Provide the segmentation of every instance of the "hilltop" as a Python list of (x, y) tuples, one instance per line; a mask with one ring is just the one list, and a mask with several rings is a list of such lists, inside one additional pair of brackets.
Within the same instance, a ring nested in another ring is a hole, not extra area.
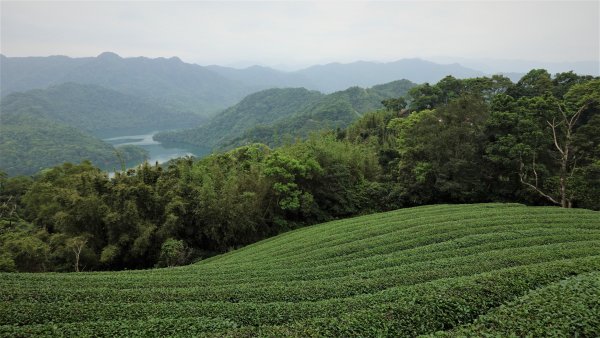
[[(528, 207), (516, 204), (478, 204), (424, 206), (330, 222), (300, 229), (185, 267), (141, 271), (68, 274), (0, 274), (0, 336), (55, 336), (59, 335), (96, 336), (285, 336), (413, 336), (453, 329), (478, 319), (474, 327), (461, 327), (462, 333), (494, 332), (506, 335), (522, 333), (524, 328), (543, 336), (547, 334), (593, 336), (599, 335), (598, 308), (591, 297), (579, 301), (577, 295), (598, 294), (600, 263), (600, 215), (593, 211), (547, 207)], [(512, 321), (501, 327), (485, 323), (508, 316), (506, 308), (522, 310), (537, 304), (525, 321)], [(557, 296), (565, 297), (563, 311), (571, 316), (554, 327), (543, 325), (547, 315), (557, 307)]]

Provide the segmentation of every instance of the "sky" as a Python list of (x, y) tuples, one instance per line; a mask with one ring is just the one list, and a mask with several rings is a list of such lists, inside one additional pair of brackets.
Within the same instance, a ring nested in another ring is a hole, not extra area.
[(0, 52), (8, 56), (32, 56), (65, 55), (74, 57), (95, 56), (105, 51), (111, 51), (123, 56), (171, 57), (176, 56), (187, 62), (236, 66), (259, 64), (283, 68), (331, 62), (374, 61), (389, 61), (412, 57), (431, 58), (515, 59), (553, 62), (600, 61), (600, 1), (468, 1), (464, 2), (450, 1), (390, 1), (384, 2), (362, 1), (277, 2), (231, 1), (212, 2), (198, 1), (97, 1), (62, 2), (56, 1), (1, 1)]

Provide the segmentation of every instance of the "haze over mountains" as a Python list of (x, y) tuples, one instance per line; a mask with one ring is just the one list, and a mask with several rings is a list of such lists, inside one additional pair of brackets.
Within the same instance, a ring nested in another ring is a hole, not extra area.
[(46, 87), (51, 85), (69, 82), (97, 85), (148, 100), (149, 102), (162, 105), (176, 112), (193, 113), (205, 116), (235, 103), (244, 96), (256, 90), (225, 78), (201, 66), (184, 63), (179, 58), (163, 58), (151, 59), (143, 57), (131, 58), (122, 58), (113, 53), (105, 52), (96, 57), (82, 58), (72, 58), (63, 56), (12, 58), (1, 56), (0, 67), (3, 69), (0, 80), (2, 96), (12, 92)]
[(293, 72), (285, 72), (266, 67), (256, 66), (240, 69), (218, 66), (203, 66), (186, 63), (175, 57), (167, 59), (161, 58), (152, 59), (143, 57), (123, 58), (114, 53), (106, 52), (96, 57), (72, 58), (65, 56), (33, 57), (8, 57), (1, 55), (0, 66), (3, 70), (0, 76), (0, 88), (2, 96), (17, 91), (36, 89), (67, 82), (98, 85), (149, 100), (178, 112), (191, 112), (206, 116), (235, 104), (245, 96), (253, 92), (274, 87), (302, 87), (327, 93), (346, 89), (352, 86), (368, 87), (401, 79), (406, 79), (416, 83), (435, 82), (448, 75), (460, 78), (483, 76), (482, 72), (464, 67), (458, 64), (439, 64), (419, 59), (407, 59), (386, 63), (360, 61), (346, 64), (334, 63), (323, 65), (317, 65)]
[[(485, 58), (478, 59), (474, 58), (444, 57), (432, 57), (430, 61), (441, 63), (458, 63), (466, 67), (479, 70), (488, 74), (503, 73), (510, 73), (522, 75), (533, 69), (547, 69), (551, 74), (563, 72), (571, 70), (578, 74), (587, 74), (596, 76), (600, 76), (600, 62), (596, 61), (580, 61), (558, 62), (545, 62), (532, 60)], [(515, 81), (519, 79), (510, 78)]]

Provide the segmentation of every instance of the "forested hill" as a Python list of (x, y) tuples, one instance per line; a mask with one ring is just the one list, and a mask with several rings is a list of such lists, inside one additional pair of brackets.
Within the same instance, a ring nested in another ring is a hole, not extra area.
[(196, 128), (179, 131), (160, 133), (154, 136), (156, 140), (191, 144), (209, 147), (214, 147), (242, 134), (247, 130), (257, 125), (270, 124), (305, 109), (312, 103), (321, 99), (324, 95), (318, 92), (300, 88), (288, 88), (284, 89), (270, 89), (249, 95), (237, 104), (214, 116), (207, 122)]
[(220, 146), (224, 148), (229, 148), (255, 142), (276, 146), (296, 138), (304, 138), (312, 132), (329, 129), (344, 129), (354, 121), (358, 120), (364, 113), (376, 110), (384, 107), (382, 102), (391, 98), (404, 97), (415, 85), (406, 79), (366, 88), (352, 87), (345, 90), (333, 93), (325, 96), (305, 109), (300, 111), (293, 115), (270, 124), (259, 125), (247, 130), (241, 135)]
[(108, 130), (112, 132), (129, 129), (150, 129), (154, 128), (161, 129), (187, 126), (199, 123), (204, 119), (200, 116), (192, 113), (182, 113), (174, 112), (168, 108), (131, 95), (125, 94), (95, 85), (88, 85), (72, 83), (66, 83), (42, 89), (31, 90), (23, 93), (16, 93), (10, 94), (0, 100), (0, 107), (3, 113), (12, 113), (16, 114), (33, 111), (49, 119), (86, 131), (96, 133)]
[(274, 145), (289, 137), (305, 137), (311, 132), (327, 129), (344, 128), (360, 117), (363, 113), (381, 108), (383, 100), (406, 95), (408, 91), (414, 84), (406, 80), (400, 80), (366, 89), (355, 87), (327, 95), (302, 89), (272, 89), (253, 94), (247, 97), (238, 104), (215, 116), (207, 123), (197, 128), (175, 132), (168, 132), (155, 135), (156, 140), (222, 148), (230, 148), (237, 145), (258, 142)]
[(113, 53), (103, 53), (97, 57), (79, 58), (71, 58), (63, 56), (45, 57), (0, 57), (0, 66), (2, 70), (0, 81), (3, 95), (13, 92), (46, 87), (50, 85), (71, 82), (98, 85), (142, 98), (166, 107), (175, 112), (187, 112), (208, 115), (235, 103), (255, 89), (224, 77), (201, 66), (185, 63), (177, 58), (162, 58), (152, 59), (143, 57), (123, 58)]
[[(0, 169), (4, 171), (9, 175), (32, 175), (43, 169), (67, 162), (79, 162), (83, 159), (87, 159), (105, 169), (121, 168), (121, 161), (142, 161), (147, 155), (143, 149), (133, 146), (124, 146), (117, 149), (95, 137), (65, 124), (49, 119), (38, 112), (30, 110), (16, 113), (2, 110), (2, 115), (0, 119)], [(121, 152), (118, 156), (116, 151)]]

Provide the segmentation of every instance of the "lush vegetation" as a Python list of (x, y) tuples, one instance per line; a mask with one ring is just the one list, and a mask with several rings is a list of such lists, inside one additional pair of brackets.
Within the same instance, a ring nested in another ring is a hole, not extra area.
[[(600, 232), (600, 216), (594, 211), (549, 207), (527, 207), (515, 204), (479, 204), (425, 206), (326, 223), (293, 231), (235, 251), (184, 267), (157, 270), (69, 274), (0, 274), (0, 335), (13, 337), (46, 336), (259, 336), (282, 337), (414, 336), (448, 330), (476, 321), (467, 333), (478, 336), (487, 332), (523, 334), (524, 330), (540, 335), (577, 336), (598, 336), (597, 308)], [(554, 310), (570, 315), (546, 325)], [(170, 242), (164, 256), (176, 257), (177, 244)], [(511, 324), (504, 321), (515, 317), (521, 317)]]
[(0, 237), (1, 248), (9, 248), (11, 241), (34, 238), (48, 255), (42, 255), (36, 261), (20, 260), (20, 250), (4, 252), (14, 262), (17, 270), (26, 271), (56, 270), (67, 271), (74, 269), (72, 255), (55, 242), (79, 238), (86, 240), (80, 263), (88, 270), (104, 269), (145, 268), (160, 264), (161, 246), (169, 238), (183, 240), (188, 250), (185, 262), (247, 244), (295, 227), (377, 209), (375, 195), (384, 190), (384, 186), (375, 182), (377, 163), (376, 155), (368, 147), (356, 146), (327, 137), (273, 151), (262, 145), (252, 145), (197, 161), (181, 159), (164, 168), (146, 164), (137, 169), (118, 173), (111, 180), (106, 173), (88, 163), (77, 165), (66, 164), (43, 172), (33, 180), (17, 177), (4, 180), (1, 194), (7, 209), (14, 211), (3, 223), (5, 236)]
[[(136, 169), (118, 173), (113, 179), (89, 163), (78, 165), (66, 164), (43, 172), (32, 180), (18, 177), (3, 180), (0, 193), (3, 205), (1, 246), (6, 270), (31, 271), (65, 271), (83, 268), (87, 270), (137, 268), (186, 263), (243, 246), (294, 228), (350, 216), (426, 204), (508, 201), (539, 205), (600, 209), (600, 80), (568, 73), (551, 76), (543, 70), (533, 70), (516, 84), (503, 77), (457, 80), (449, 76), (435, 85), (426, 84), (411, 88), (407, 99), (400, 97), (384, 100), (385, 109), (366, 114), (347, 129), (327, 132), (274, 149), (261, 144), (253, 144), (198, 160), (183, 158), (163, 168), (146, 164)], [(29, 247), (25, 243), (36, 242), (42, 254), (33, 259), (21, 255)], [(82, 243), (77, 265), (67, 247), (73, 240)]]
[(9, 175), (31, 175), (41, 170), (67, 162), (78, 162), (84, 159), (89, 159), (104, 169), (121, 168), (121, 163), (126, 163), (130, 161), (143, 161), (147, 154), (142, 148), (131, 146), (124, 146), (116, 148), (96, 138), (77, 129), (47, 118), (35, 111), (21, 111), (14, 113), (3, 109), (0, 121), (0, 168)]
[(347, 127), (353, 122), (361, 118), (364, 113), (383, 108), (383, 101), (405, 96), (414, 84), (406, 80), (401, 80), (379, 85), (366, 89), (354, 87), (327, 95), (320, 100), (310, 105), (307, 109), (269, 125), (256, 126), (247, 130), (240, 136), (225, 144), (226, 147), (237, 146), (253, 142), (259, 142), (273, 146), (280, 145), (296, 138), (304, 138), (312, 132), (325, 129), (343, 129)]
[(104, 131), (118, 132), (120, 130), (130, 130), (134, 128), (145, 130), (181, 127), (202, 122), (202, 117), (189, 113), (173, 113), (164, 107), (136, 97), (94, 85), (84, 85), (73, 83), (66, 83), (44, 89), (33, 90), (22, 93), (13, 93), (3, 98), (0, 102), (0, 108), (4, 114), (18, 114), (34, 112), (45, 117), (81, 130), (93, 133), (100, 133)]
[(327, 95), (302, 89), (270, 89), (250, 95), (238, 104), (215, 116), (207, 123), (193, 129), (181, 131), (162, 133), (155, 136), (157, 140), (228, 149), (238, 146), (258, 142), (273, 146), (279, 145), (298, 137), (304, 138), (312, 132), (327, 129), (345, 128), (364, 113), (382, 108), (382, 100), (404, 96), (414, 84), (406, 80), (400, 80), (366, 89), (354, 87)]
[(268, 124), (275, 122), (304, 109), (312, 103), (321, 99), (324, 95), (318, 92), (300, 88), (291, 88), (279, 89), (275, 88), (262, 91), (249, 95), (235, 105), (214, 116), (207, 122), (195, 128), (186, 130), (160, 133), (153, 137), (158, 141), (185, 143), (211, 148), (221, 145), (242, 134), (247, 130), (257, 125)]
[(440, 332), (435, 335), (456, 337), (473, 336), (533, 336), (556, 337), (565, 335), (587, 337), (595, 337), (600, 335), (600, 272), (596, 271), (566, 279), (533, 291), (518, 299), (491, 311), (477, 319), (474, 323), (450, 332)]

